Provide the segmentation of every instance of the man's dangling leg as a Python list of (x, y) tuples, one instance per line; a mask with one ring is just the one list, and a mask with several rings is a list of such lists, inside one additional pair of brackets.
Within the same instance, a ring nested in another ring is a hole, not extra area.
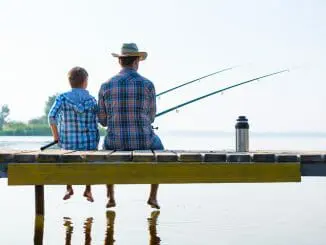
[(107, 187), (107, 195), (108, 201), (106, 207), (109, 208), (111, 207), (115, 207), (116, 205), (114, 194), (114, 185), (112, 184), (108, 184)]

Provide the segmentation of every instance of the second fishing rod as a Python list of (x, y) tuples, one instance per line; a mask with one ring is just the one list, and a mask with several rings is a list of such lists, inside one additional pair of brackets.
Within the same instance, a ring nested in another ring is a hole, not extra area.
[(203, 76), (195, 79), (188, 82), (183, 83), (179, 85), (166, 90), (161, 92), (156, 95), (156, 97), (158, 97), (162, 95), (166, 94), (182, 87), (201, 80), (217, 74), (222, 73), (226, 71), (231, 70), (237, 67), (238, 66), (235, 66), (231, 67), (225, 68), (209, 74)]
[(288, 69), (284, 70), (260, 76), (249, 80), (232, 85), (215, 91), (210, 93), (193, 99), (178, 105), (170, 108), (161, 112), (155, 115), (158, 117), (166, 114), (172, 111), (176, 110), (185, 106), (193, 103), (203, 99), (222, 92), (239, 86), (262, 79), (286, 72), (290, 72), (289, 71)]

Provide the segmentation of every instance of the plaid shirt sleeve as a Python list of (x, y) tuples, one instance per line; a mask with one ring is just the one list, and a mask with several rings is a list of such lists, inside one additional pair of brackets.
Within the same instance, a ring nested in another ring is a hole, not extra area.
[(104, 90), (103, 86), (102, 86), (99, 92), (98, 99), (98, 119), (101, 125), (105, 127), (106, 125), (107, 127), (107, 116), (105, 102), (104, 94)]
[(155, 119), (156, 113), (156, 94), (154, 85), (151, 83), (150, 82), (148, 87), (149, 97), (149, 114), (151, 122), (153, 123)]
[(53, 124), (57, 125), (57, 121), (58, 113), (59, 113), (62, 106), (62, 97), (60, 96), (58, 96), (55, 101), (55, 102), (50, 110), (49, 115), (48, 113), (48, 118), (49, 124)]

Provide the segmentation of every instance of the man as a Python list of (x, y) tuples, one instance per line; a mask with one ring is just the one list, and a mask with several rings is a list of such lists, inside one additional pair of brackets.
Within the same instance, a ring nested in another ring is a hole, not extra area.
[[(101, 86), (99, 93), (99, 121), (101, 125), (107, 127), (107, 133), (105, 138), (103, 148), (109, 150), (160, 150), (164, 148), (159, 137), (154, 132), (151, 125), (154, 121), (156, 113), (156, 95), (154, 86), (152, 82), (137, 73), (139, 62), (145, 60), (147, 56), (147, 52), (139, 52), (136, 43), (126, 43), (122, 45), (121, 54), (112, 53), (113, 57), (117, 57), (122, 68), (120, 72)], [(147, 203), (153, 208), (160, 208), (157, 199), (158, 184), (152, 184), (150, 194)], [(107, 208), (116, 206), (114, 195), (114, 189), (113, 185), (107, 185), (107, 193), (108, 199)]]

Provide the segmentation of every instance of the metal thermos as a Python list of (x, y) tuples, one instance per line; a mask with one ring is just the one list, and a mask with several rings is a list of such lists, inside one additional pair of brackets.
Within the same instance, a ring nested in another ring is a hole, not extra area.
[(244, 116), (239, 116), (237, 120), (237, 122), (235, 126), (236, 130), (236, 152), (248, 152), (249, 150), (249, 128), (248, 119)]

